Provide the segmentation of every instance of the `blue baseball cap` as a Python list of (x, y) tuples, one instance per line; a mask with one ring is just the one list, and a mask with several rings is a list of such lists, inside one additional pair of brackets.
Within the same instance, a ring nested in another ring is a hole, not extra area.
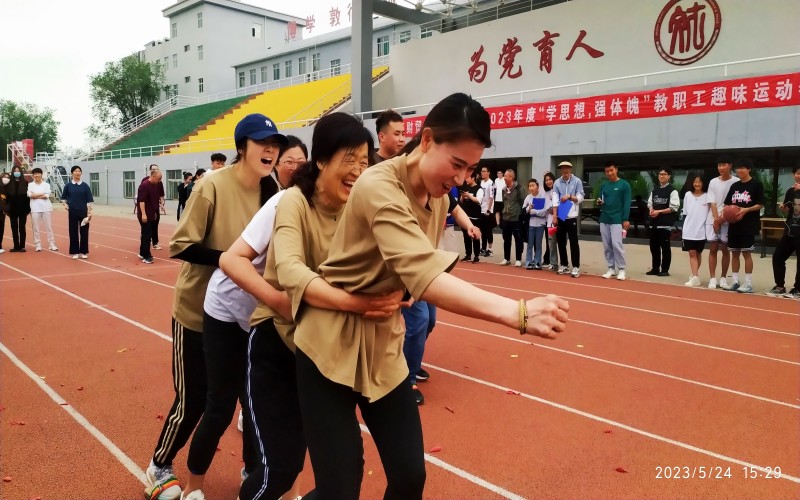
[(235, 142), (238, 143), (241, 139), (248, 138), (258, 141), (274, 136), (282, 145), (288, 144), (286, 137), (278, 132), (278, 130), (273, 121), (265, 115), (256, 113), (245, 116), (237, 125), (235, 129), (234, 136)]

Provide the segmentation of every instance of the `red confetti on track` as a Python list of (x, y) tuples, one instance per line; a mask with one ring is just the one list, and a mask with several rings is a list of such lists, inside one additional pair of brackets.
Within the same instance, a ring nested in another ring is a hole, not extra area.
[(628, 472), (625, 468), (621, 467), (617, 467), (615, 470), (616, 472), (623, 473), (628, 473)]
[(3, 482), (11, 482), (13, 480), (12, 476), (6, 476), (3, 478)]
[(84, 387), (83, 386), (80, 386), (76, 389), (79, 391), (83, 391), (84, 389)]
[(609, 434), (613, 433), (613, 430), (609, 429), (607, 430), (605, 430), (604, 433)]
[(447, 406), (445, 406), (445, 409), (451, 413), (453, 413), (454, 415), (455, 411), (454, 410)]
[(439, 446), (433, 446), (429, 451), (429, 453), (435, 453), (440, 452), (442, 448)]
[(507, 394), (512, 395), (520, 395), (520, 392), (519, 392), (512, 390), (508, 389), (510, 390), (507, 390)]

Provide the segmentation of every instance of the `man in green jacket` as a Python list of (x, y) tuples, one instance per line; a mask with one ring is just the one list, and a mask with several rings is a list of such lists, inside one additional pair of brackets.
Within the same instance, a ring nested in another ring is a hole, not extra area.
[(612, 161), (608, 161), (605, 167), (605, 174), (608, 180), (600, 187), (600, 195), (596, 200), (596, 204), (602, 211), (599, 219), (601, 236), (604, 250), (604, 254), (608, 269), (606, 273), (601, 276), (607, 280), (615, 276), (619, 280), (625, 280), (625, 257), (623, 239), (629, 227), (629, 219), (631, 199), (631, 189), (629, 183), (619, 178), (617, 165)]

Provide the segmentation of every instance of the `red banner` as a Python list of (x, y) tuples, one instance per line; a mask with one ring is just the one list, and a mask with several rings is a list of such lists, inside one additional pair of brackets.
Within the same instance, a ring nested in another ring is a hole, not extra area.
[[(651, 90), (537, 103), (519, 104), (486, 108), (491, 117), (492, 129), (498, 129), (648, 118), (770, 107), (800, 105), (800, 72), (689, 85)], [(412, 136), (420, 130), (425, 116), (404, 119), (405, 135)]]

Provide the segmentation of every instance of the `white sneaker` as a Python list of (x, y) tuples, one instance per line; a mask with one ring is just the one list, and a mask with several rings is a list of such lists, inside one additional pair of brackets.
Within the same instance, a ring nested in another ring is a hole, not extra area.
[(156, 498), (159, 500), (175, 500), (182, 496), (182, 491), (177, 479), (175, 478), (172, 466), (158, 468), (151, 462), (145, 473), (146, 484), (145, 493), (145, 498)]
[(35, 248), (35, 252), (41, 252), (42, 250), (41, 246), (37, 245)]
[(721, 277), (719, 281), (718, 288), (720, 288), (724, 290), (729, 290), (730, 286), (727, 281), (725, 277)]
[(242, 410), (240, 410), (238, 418), (237, 427), (237, 429), (241, 432), (243, 432), (243, 414)]
[(74, 254), (72, 257), (73, 260), (75, 260), (79, 259), (80, 255), (78, 254)]
[(505, 259), (502, 260), (500, 264), (502, 266), (506, 266), (510, 265), (510, 261)]
[(186, 495), (185, 492), (181, 492), (180, 500), (205, 500), (205, 496), (201, 490), (195, 490)]
[(0, 249), (0, 254), (5, 253), (5, 250), (1, 248)]
[(615, 270), (613, 268), (609, 268), (602, 276), (602, 278), (607, 279), (614, 277), (616, 274)]
[(160, 250), (163, 248), (158, 244), (155, 245), (154, 244), (152, 248), (156, 250)]
[(739, 286), (737, 290), (736, 291), (740, 293), (753, 293), (753, 289), (751, 284), (744, 283), (746, 284)]
[(578, 278), (580, 275), (580, 271), (578, 267), (573, 267), (571, 274), (572, 277), (574, 278)]
[(685, 283), (685, 286), (690, 287), (697, 287), (701, 285), (700, 277), (696, 276), (691, 276), (689, 280)]
[(619, 271), (619, 272), (616, 279), (622, 281), (626, 280), (626, 274), (624, 269), (623, 269)]
[(52, 251), (58, 251), (58, 250), (57, 246), (53, 245), (50, 245), (49, 250)]
[(569, 269), (565, 266), (561, 266), (557, 272), (559, 275), (569, 274)]
[(80, 254), (80, 258), (86, 260), (84, 259), (88, 259), (88, 254)]
[(712, 277), (709, 282), (708, 284), (708, 288), (711, 289), (716, 289), (718, 285), (717, 282), (716, 278), (714, 278)]
[(515, 263), (515, 267), (521, 267), (521, 265), (522, 265), (520, 260), (516, 260)]

